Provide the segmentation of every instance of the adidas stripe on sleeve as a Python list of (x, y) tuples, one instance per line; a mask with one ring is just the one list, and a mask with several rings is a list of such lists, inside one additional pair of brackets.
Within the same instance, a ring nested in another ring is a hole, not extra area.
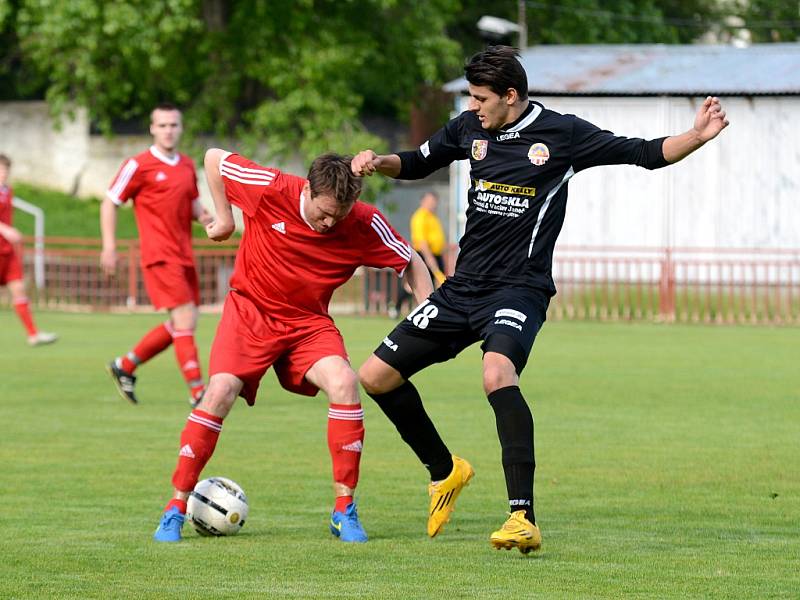
[(407, 242), (397, 233), (382, 214), (376, 210), (371, 217), (370, 227), (375, 235), (370, 236), (370, 240), (365, 249), (364, 265), (379, 268), (390, 267), (402, 275), (411, 258), (411, 249)]
[(106, 193), (107, 197), (113, 201), (116, 205), (121, 205), (130, 198), (135, 195), (136, 181), (134, 177), (139, 166), (137, 161), (132, 158), (125, 162), (115, 177)]
[(249, 216), (254, 216), (266, 189), (270, 187), (275, 187), (279, 185), (281, 172), (279, 170), (266, 168), (236, 154), (227, 154), (220, 162), (220, 173), (224, 182), (226, 195), (230, 202), (239, 207)]

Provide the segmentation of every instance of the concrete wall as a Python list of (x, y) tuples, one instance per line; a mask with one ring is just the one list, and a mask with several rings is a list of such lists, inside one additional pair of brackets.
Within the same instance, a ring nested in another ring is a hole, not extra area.
[[(576, 174), (569, 182), (569, 198), (565, 225), (559, 240), (560, 245), (625, 246), (734, 247), (800, 248), (800, 167), (800, 96), (720, 98), (732, 124), (719, 137), (676, 165), (655, 171), (628, 166), (600, 167)], [(652, 138), (681, 133), (690, 128), (702, 98), (661, 98), (546, 97), (537, 99), (547, 107), (562, 113), (572, 113), (619, 135)], [(453, 201), (463, 216), (468, 163), (460, 164), (453, 169), (458, 186), (453, 186)]]
[(76, 193), (81, 174), (86, 169), (89, 150), (89, 125), (85, 110), (77, 110), (73, 119), (65, 118), (58, 129), (50, 116), (45, 102), (9, 102), (0, 104), (0, 152), (9, 155), (13, 162), (13, 178), (70, 193)]

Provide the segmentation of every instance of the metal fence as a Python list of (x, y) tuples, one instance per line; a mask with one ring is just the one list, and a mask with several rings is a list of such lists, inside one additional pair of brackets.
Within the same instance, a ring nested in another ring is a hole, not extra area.
[[(629, 321), (646, 320), (692, 323), (799, 325), (800, 321), (800, 249), (608, 248), (564, 246), (556, 249), (553, 273), (559, 292), (551, 301), (548, 319)], [(120, 263), (115, 277), (105, 277), (99, 265), (100, 241), (96, 239), (70, 238), (46, 238), (44, 257), (44, 286), (37, 288), (29, 281), (29, 295), (39, 307), (66, 310), (95, 311), (149, 309), (149, 301), (144, 288), (139, 265), (138, 241), (119, 241)], [(362, 268), (331, 299), (331, 312), (342, 314), (385, 314), (394, 303), (399, 283), (393, 271)], [(220, 307), (227, 291), (238, 242), (215, 243), (207, 240), (195, 240), (195, 250), (202, 304), (206, 308)], [(28, 274), (32, 273), (33, 239), (28, 239), (25, 246), (24, 257)], [(446, 262), (451, 273), (456, 250), (453, 246)]]

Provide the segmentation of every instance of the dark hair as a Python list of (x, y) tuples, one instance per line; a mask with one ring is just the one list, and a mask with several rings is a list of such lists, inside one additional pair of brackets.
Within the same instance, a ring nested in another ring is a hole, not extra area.
[(362, 178), (353, 174), (351, 167), (352, 157), (339, 155), (334, 153), (326, 153), (316, 158), (309, 169), (308, 178), (311, 194), (315, 197), (322, 194), (334, 197), (338, 204), (346, 206), (352, 204), (357, 200), (362, 188)]
[(155, 111), (176, 111), (181, 112), (179, 108), (175, 105), (171, 103), (167, 102), (162, 102), (155, 106), (152, 110), (150, 114), (151, 123), (153, 122)]
[(162, 102), (153, 107), (153, 111), (157, 110), (168, 111), (181, 111), (175, 104), (168, 102)]
[(520, 98), (527, 98), (528, 92), (528, 86), (526, 73), (519, 60), (519, 51), (515, 48), (507, 46), (488, 46), (485, 50), (474, 55), (464, 67), (467, 81), (471, 84), (476, 86), (489, 87), (492, 91), (500, 96), (505, 95), (508, 89), (514, 88)]
[(11, 167), (11, 162), (10, 158), (6, 155), (4, 154), (0, 154), (0, 164), (2, 164), (9, 168)]

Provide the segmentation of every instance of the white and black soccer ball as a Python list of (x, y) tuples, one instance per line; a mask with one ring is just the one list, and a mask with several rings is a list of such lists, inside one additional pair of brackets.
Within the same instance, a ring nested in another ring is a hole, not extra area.
[(238, 533), (248, 516), (249, 507), (245, 493), (239, 485), (230, 479), (219, 477), (213, 477), (198, 482), (194, 489), (190, 494), (187, 504), (187, 517), (199, 534), (205, 536), (226, 536)]

